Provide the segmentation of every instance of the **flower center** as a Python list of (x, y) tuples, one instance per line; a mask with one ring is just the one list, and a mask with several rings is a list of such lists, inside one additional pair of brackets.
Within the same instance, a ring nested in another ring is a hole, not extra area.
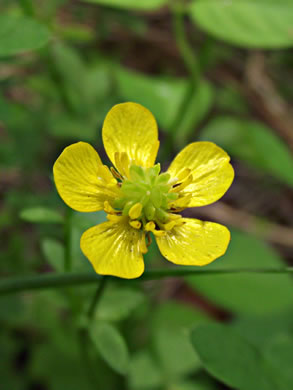
[(129, 169), (129, 179), (123, 180), (121, 187), (121, 197), (114, 202), (114, 207), (122, 211), (122, 215), (129, 215), (131, 219), (140, 220), (145, 224), (148, 221), (154, 221), (158, 223), (164, 223), (168, 222), (169, 216), (168, 211), (170, 202), (175, 200), (178, 198), (178, 194), (170, 191), (172, 187), (172, 183), (170, 183), (170, 173), (164, 173), (160, 174), (160, 164), (157, 164), (150, 168), (144, 168), (133, 164)]

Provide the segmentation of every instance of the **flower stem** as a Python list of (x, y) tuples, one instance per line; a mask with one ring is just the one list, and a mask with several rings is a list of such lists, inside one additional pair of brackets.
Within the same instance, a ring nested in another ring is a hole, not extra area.
[(101, 277), (101, 278), (94, 296), (91, 303), (87, 314), (89, 321), (90, 321), (93, 319), (96, 309), (101, 298), (105, 289), (107, 282), (108, 278), (105, 276)]
[[(66, 273), (62, 274), (52, 273), (49, 273), (40, 275), (15, 278), (8, 278), (0, 282), (0, 294), (6, 294), (18, 292), (61, 287), (68, 286), (84, 285), (97, 283), (97, 281), (101, 280), (101, 276), (94, 273)], [(149, 280), (155, 280), (168, 277), (201, 276), (203, 277), (212, 275), (217, 276), (217, 275), (248, 274), (293, 274), (293, 267), (273, 268), (245, 268), (213, 269), (203, 270), (193, 267), (186, 267), (176, 269), (170, 268), (151, 270), (146, 271), (139, 279), (132, 280), (132, 282), (137, 282)], [(112, 282), (121, 282), (121, 279), (108, 276), (107, 279)], [(127, 280), (129, 284), (131, 281)]]
[(194, 52), (193, 48), (189, 44), (185, 29), (184, 17), (186, 12), (183, 6), (179, 2), (172, 5), (171, 8), (172, 20), (173, 28), (176, 44), (181, 55), (181, 57), (189, 76), (186, 90), (176, 116), (164, 145), (164, 150), (162, 158), (163, 160), (168, 158), (174, 152), (173, 147), (179, 142), (175, 142), (175, 135), (179, 133), (180, 137), (179, 143), (183, 145), (185, 143), (186, 133), (188, 133), (189, 128), (185, 129), (181, 129), (181, 125), (184, 121), (185, 116), (189, 114), (189, 106), (192, 101), (193, 96), (199, 83), (201, 75), (201, 69), (200, 64)]
[(64, 242), (65, 246), (64, 257), (64, 268), (65, 272), (67, 272), (71, 271), (72, 265), (72, 255), (71, 251), (72, 243), (71, 237), (72, 219), (72, 209), (68, 208), (67, 208), (65, 217), (64, 232)]

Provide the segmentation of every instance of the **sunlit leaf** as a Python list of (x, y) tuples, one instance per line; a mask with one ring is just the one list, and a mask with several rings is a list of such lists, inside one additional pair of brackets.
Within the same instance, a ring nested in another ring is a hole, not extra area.
[(269, 0), (233, 0), (229, 1), (223, 0), (195, 0), (190, 7), (190, 14), (195, 23), (206, 32), (220, 39), (238, 46), (252, 48), (282, 48), (291, 47), (293, 44), (292, 20), (293, 16), (293, 3), (286, 0), (273, 1)]

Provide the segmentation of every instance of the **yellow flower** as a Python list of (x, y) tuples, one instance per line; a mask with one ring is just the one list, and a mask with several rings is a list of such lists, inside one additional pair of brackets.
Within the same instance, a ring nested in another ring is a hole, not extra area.
[(229, 157), (221, 148), (210, 142), (197, 142), (189, 144), (177, 155), (165, 173), (160, 173), (160, 164), (154, 165), (159, 145), (157, 124), (154, 117), (147, 109), (136, 103), (123, 103), (113, 107), (106, 116), (102, 131), (104, 147), (114, 167), (110, 169), (104, 165), (95, 149), (87, 143), (79, 142), (66, 147), (55, 163), (53, 168), (54, 178), (58, 192), (66, 204), (77, 211), (88, 212), (103, 210), (107, 213), (108, 221), (93, 227), (83, 233), (80, 244), (84, 255), (89, 259), (97, 273), (105, 275), (112, 275), (124, 278), (137, 278), (144, 272), (143, 254), (147, 252), (147, 245), (150, 241), (150, 232), (154, 235), (160, 251), (164, 257), (175, 264), (204, 266), (225, 253), (230, 240), (230, 234), (227, 228), (217, 223), (205, 222), (191, 218), (184, 218), (178, 213), (188, 207), (204, 206), (214, 202), (223, 196), (233, 181), (234, 173)]

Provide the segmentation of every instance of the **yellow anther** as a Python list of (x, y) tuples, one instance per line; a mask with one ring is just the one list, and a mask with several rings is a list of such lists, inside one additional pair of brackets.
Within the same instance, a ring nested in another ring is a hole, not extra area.
[(112, 207), (108, 201), (105, 201), (104, 204), (104, 211), (109, 214), (116, 214), (116, 210)]
[(143, 254), (147, 253), (148, 251), (146, 244), (145, 238), (145, 234), (143, 232), (143, 234), (140, 241), (140, 252)]
[(174, 226), (178, 225), (177, 224), (177, 220), (172, 220), (174, 221), (171, 221), (163, 225), (164, 229), (168, 231), (172, 230)]
[(147, 231), (151, 231), (155, 230), (155, 223), (152, 221), (148, 222), (145, 226), (145, 230)]
[(193, 180), (193, 176), (190, 174), (181, 184), (172, 188), (170, 192), (177, 192), (177, 193), (181, 191), (190, 184), (191, 184)]
[(141, 203), (137, 203), (131, 207), (129, 211), (129, 215), (131, 219), (136, 219), (140, 217), (142, 210), (142, 205)]
[(136, 229), (140, 229), (141, 225), (141, 222), (137, 220), (129, 220), (129, 224), (134, 228)]
[(156, 226), (154, 222), (152, 221), (148, 222), (145, 226), (145, 230), (147, 231), (150, 231), (156, 236), (160, 237), (166, 235), (166, 231), (160, 230), (156, 230), (155, 228)]
[(116, 179), (123, 180), (122, 176), (112, 167), (111, 166), (110, 170), (112, 174)]
[(120, 163), (122, 167), (124, 175), (127, 177), (129, 177), (129, 160), (128, 156), (126, 152), (122, 152), (121, 154), (120, 152)]
[(177, 174), (178, 182), (182, 182), (190, 175), (191, 171), (189, 168), (185, 168), (183, 171), (182, 170), (178, 176)]
[(169, 219), (173, 220), (177, 220), (182, 218), (182, 216), (177, 214), (168, 213), (168, 215)]
[(181, 209), (187, 208), (189, 203), (191, 198), (192, 198), (192, 194), (188, 194), (188, 195), (182, 197), (177, 199), (178, 200), (173, 201), (169, 203), (169, 207)]
[(125, 218), (124, 216), (120, 216), (115, 214), (116, 215), (110, 214), (108, 214), (107, 217), (108, 220), (112, 222), (119, 222), (124, 218)]
[(99, 167), (99, 171), (98, 173), (101, 178), (109, 184), (116, 184), (117, 182), (117, 181), (112, 174), (110, 170), (106, 165), (103, 165)]

